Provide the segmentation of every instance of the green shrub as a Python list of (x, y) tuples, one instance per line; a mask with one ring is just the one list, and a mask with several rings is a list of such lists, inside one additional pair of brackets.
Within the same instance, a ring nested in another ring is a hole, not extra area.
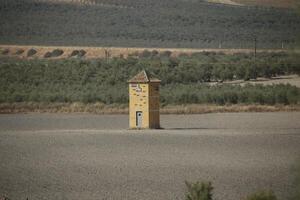
[(24, 53), (24, 50), (22, 49), (18, 49), (15, 54), (18, 55), (20, 55)]
[(78, 57), (82, 57), (85, 56), (86, 52), (87, 51), (81, 50), (79, 50)]
[(173, 54), (172, 53), (171, 51), (164, 51), (160, 53), (160, 56), (163, 57), (169, 57)]
[(52, 51), (51, 56), (52, 57), (56, 57), (61, 56), (64, 52), (64, 51), (60, 49), (56, 49)]
[(48, 58), (61, 56), (64, 52), (63, 50), (59, 49), (55, 49), (51, 52), (47, 52), (44, 54), (44, 58)]
[(6, 55), (11, 51), (9, 49), (5, 49), (4, 50), (3, 49), (1, 53), (3, 54), (1, 55)]
[(150, 51), (146, 50), (145, 50), (139, 54), (139, 57), (143, 58), (147, 58), (151, 57), (152, 53)]
[(187, 188), (187, 191), (185, 195), (185, 199), (188, 200), (212, 200), (212, 192), (213, 188), (211, 182), (201, 182), (201, 183), (197, 181), (196, 183), (190, 183), (186, 181), (185, 183)]
[(252, 194), (247, 197), (246, 200), (277, 200), (277, 198), (274, 193), (273, 191), (269, 190), (267, 191), (260, 191)]
[(151, 52), (151, 56), (154, 57), (158, 56), (159, 52), (156, 50), (152, 50)]
[(73, 57), (83, 57), (86, 53), (86, 51), (82, 50), (76, 50), (72, 51), (72, 52), (70, 56)]
[(51, 52), (47, 52), (44, 54), (44, 58), (48, 58), (52, 57), (52, 53)]
[(71, 52), (73, 53), (70, 54), (70, 57), (74, 57), (78, 55), (79, 54), (79, 50), (75, 50)]
[(34, 49), (30, 49), (29, 51), (28, 49), (27, 56), (28, 57), (30, 57), (36, 54), (38, 52)]

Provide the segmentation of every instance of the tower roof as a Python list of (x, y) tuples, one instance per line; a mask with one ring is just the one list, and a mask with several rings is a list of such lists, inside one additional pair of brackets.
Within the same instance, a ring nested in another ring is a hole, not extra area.
[(143, 70), (128, 81), (130, 83), (141, 83), (156, 82), (161, 82), (160, 80), (154, 77), (149, 73), (144, 70)]

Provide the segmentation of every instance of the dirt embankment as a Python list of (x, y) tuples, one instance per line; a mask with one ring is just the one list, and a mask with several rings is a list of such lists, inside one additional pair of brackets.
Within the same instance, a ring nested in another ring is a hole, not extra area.
[[(179, 48), (137, 48), (129, 47), (131, 48), (121, 47), (84, 47), (52, 46), (31, 46), (9, 45), (0, 45), (0, 56), (9, 57), (15, 57), (23, 59), (31, 59), (35, 58), (42, 59), (59, 59), (76, 57), (80, 57), (89, 59), (100, 58), (122, 57), (126, 58), (130, 55), (134, 55), (139, 54), (145, 51), (156, 51), (159, 53), (169, 53), (170, 55), (175, 57), (181, 54), (190, 54), (200, 52), (219, 52), (227, 54), (244, 53), (251, 53), (255, 51), (252, 49), (201, 49)], [(261, 50), (258, 50), (258, 52), (282, 52), (287, 50), (281, 49), (265, 49)]]

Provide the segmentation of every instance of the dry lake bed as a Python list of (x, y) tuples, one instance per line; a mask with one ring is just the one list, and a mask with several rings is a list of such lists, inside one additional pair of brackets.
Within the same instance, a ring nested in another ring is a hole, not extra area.
[(8, 196), (11, 200), (20, 199), (38, 200), (45, 199), (57, 200), (68, 199), (73, 200), (77, 199), (88, 200), (98, 199), (153, 200), (169, 200), (184, 199), (185, 186), (183, 181), (212, 181), (214, 188), (214, 197), (218, 200), (241, 200), (249, 193), (262, 189), (273, 189), (278, 197), (283, 200), (288, 198), (293, 189), (293, 181), (294, 175), (291, 169), (300, 155), (300, 112), (291, 113), (241, 113), (219, 114), (189, 115), (163, 115), (161, 119), (164, 130), (151, 130), (137, 131), (127, 130), (128, 117), (124, 115), (57, 114), (28, 114), (0, 115), (0, 195)]

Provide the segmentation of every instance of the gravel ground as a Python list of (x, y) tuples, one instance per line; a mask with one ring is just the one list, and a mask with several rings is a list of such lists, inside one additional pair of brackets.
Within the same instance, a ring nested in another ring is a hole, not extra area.
[(128, 117), (124, 115), (93, 115), (71, 114), (66, 115), (56, 114), (0, 115), (0, 196), (5, 195), (13, 199), (82, 199), (86, 200), (99, 199), (136, 199), (141, 200), (172, 199), (184, 199), (185, 186), (184, 181), (208, 180), (213, 182), (214, 190), (214, 195), (217, 200), (232, 200), (243, 199), (247, 194), (263, 188), (274, 190), (280, 199), (287, 199), (293, 188), (291, 168), (300, 154), (300, 113), (244, 113), (189, 115), (163, 115), (162, 120), (163, 130), (151, 130), (137, 131), (127, 130)]

